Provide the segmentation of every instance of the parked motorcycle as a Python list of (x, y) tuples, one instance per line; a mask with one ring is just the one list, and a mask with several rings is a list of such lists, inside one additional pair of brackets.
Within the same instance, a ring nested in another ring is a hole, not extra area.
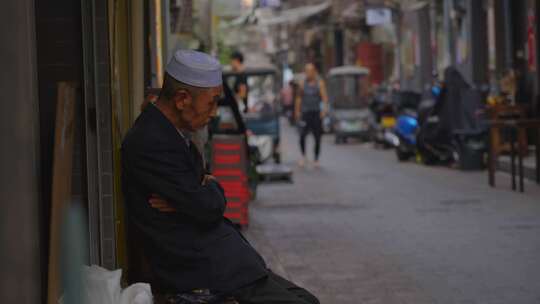
[(391, 91), (389, 90), (387, 86), (380, 86), (375, 93), (370, 108), (375, 115), (374, 136), (373, 138), (376, 149), (378, 147), (389, 148), (393, 146), (392, 137), (396, 123), (395, 109)]
[(418, 116), (419, 130), (417, 134), (417, 146), (419, 158), (424, 164), (429, 165), (441, 164), (448, 165), (452, 163), (455, 159), (455, 148), (452, 130), (447, 128), (445, 121), (445, 117), (441, 115), (441, 108), (444, 102), (441, 99), (442, 90), (440, 86), (436, 85), (432, 87), (432, 98), (424, 101), (420, 104), (418, 111)]
[(432, 95), (435, 102), (431, 107), (427, 107), (425, 111), (421, 111), (419, 116), (420, 130), (417, 137), (418, 141), (418, 150), (423, 162), (429, 165), (449, 165), (459, 160), (459, 155), (458, 150), (466, 143), (476, 138), (480, 138), (483, 130), (478, 126), (479, 118), (476, 113), (480, 108), (481, 98), (476, 90), (471, 88), (457, 68), (453, 67), (447, 67), (444, 73), (444, 84), (440, 85), (436, 84), (432, 90)]

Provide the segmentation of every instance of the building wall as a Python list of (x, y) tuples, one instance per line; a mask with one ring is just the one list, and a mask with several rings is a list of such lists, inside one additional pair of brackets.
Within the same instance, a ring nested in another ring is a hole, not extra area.
[(401, 23), (401, 61), (402, 69), (401, 86), (403, 90), (410, 90), (421, 93), (429, 89), (431, 84), (433, 67), (432, 62), (431, 41), (429, 11), (429, 7), (427, 5), (420, 8), (403, 12)]
[[(487, 15), (482, 1), (468, 0), (464, 2), (465, 15), (463, 19), (463, 29), (457, 28), (455, 23), (453, 34), (454, 44), (458, 50), (454, 62), (457, 67), (462, 73), (467, 81), (471, 84), (476, 86), (480, 86), (487, 83), (488, 79), (487, 71), (488, 67), (487, 38)], [(466, 56), (460, 55), (460, 52), (466, 52)]]
[[(520, 77), (519, 86), (520, 94), (518, 91), (517, 102), (530, 106), (531, 114), (536, 112), (538, 104), (538, 62), (537, 55), (538, 57), (537, 25), (530, 23), (537, 23), (537, 17), (538, 9), (536, 1), (530, 1), (513, 1), (511, 7), (511, 13), (510, 17), (512, 21), (512, 66), (517, 70)], [(536, 41), (534, 41), (537, 50), (530, 55), (529, 48), (529, 30), (533, 31), (533, 35)], [(534, 20), (529, 20), (529, 18), (534, 18)], [(529, 60), (535, 61), (534, 63)]]
[(539, 20), (540, 16), (540, 0), (529, 0), (530, 5), (534, 5), (535, 18), (535, 22), (536, 26), (534, 28), (535, 42), (536, 52), (535, 56), (536, 60), (536, 71), (535, 92), (535, 96), (533, 96), (534, 109), (534, 113), (535, 117), (540, 118), (540, 58), (540, 41), (539, 37), (540, 33), (540, 24)]
[(3, 265), (0, 274), (0, 287), (1, 303), (33, 304), (42, 302), (40, 250), (41, 246), (39, 230), (40, 230), (40, 170), (37, 79), (36, 75), (34, 5), (34, 0), (3, 0), (0, 5), (0, 39), (2, 43), (0, 50), (0, 64), (2, 68), (0, 75), (0, 147), (0, 193), (2, 193), (2, 211), (0, 215), (0, 259)]

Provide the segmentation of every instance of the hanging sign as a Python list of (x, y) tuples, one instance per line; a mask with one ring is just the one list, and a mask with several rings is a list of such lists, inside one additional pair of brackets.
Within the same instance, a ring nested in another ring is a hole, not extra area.
[(527, 55), (528, 67), (530, 71), (536, 71), (536, 47), (535, 26), (536, 20), (534, 12), (530, 10), (528, 15), (527, 36)]
[(277, 8), (281, 6), (281, 0), (260, 0), (259, 5), (259, 7), (266, 7)]

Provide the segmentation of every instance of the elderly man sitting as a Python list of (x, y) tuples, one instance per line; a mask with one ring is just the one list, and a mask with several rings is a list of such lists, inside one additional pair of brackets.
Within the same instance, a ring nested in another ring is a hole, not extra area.
[(228, 219), (223, 216), (226, 205), (223, 189), (213, 177), (205, 174), (201, 155), (189, 138), (189, 134), (207, 125), (216, 112), (222, 90), (221, 65), (213, 58), (201, 52), (182, 50), (177, 52), (167, 66), (163, 86), (158, 100), (145, 108), (126, 136), (122, 145), (123, 187), (128, 218), (141, 234), (143, 248), (153, 273), (154, 282), (161, 292), (172, 294), (184, 294), (194, 290), (207, 289), (213, 296), (207, 299), (217, 299), (232, 295), (240, 303), (318, 303), (317, 299), (310, 293), (270, 271), (261, 257)]

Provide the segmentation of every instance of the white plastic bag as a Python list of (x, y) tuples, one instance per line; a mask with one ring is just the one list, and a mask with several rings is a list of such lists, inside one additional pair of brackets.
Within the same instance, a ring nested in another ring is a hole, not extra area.
[(262, 160), (264, 160), (269, 159), (272, 155), (273, 151), (273, 140), (271, 136), (263, 135), (259, 135), (257, 136), (249, 136), (248, 139), (248, 144), (251, 146), (256, 146), (258, 149)]
[(153, 298), (150, 285), (145, 283), (136, 283), (123, 290), (120, 285), (122, 273), (121, 269), (111, 271), (95, 265), (90, 266), (83, 266), (83, 288), (85, 304), (153, 304)]
[(85, 304), (119, 304), (121, 297), (121, 289), (120, 282), (122, 273), (122, 269), (111, 271), (95, 265), (89, 266), (83, 266), (83, 277)]
[(121, 299), (120, 304), (153, 304), (153, 298), (150, 285), (145, 283), (136, 283), (123, 290), (121, 294)]

